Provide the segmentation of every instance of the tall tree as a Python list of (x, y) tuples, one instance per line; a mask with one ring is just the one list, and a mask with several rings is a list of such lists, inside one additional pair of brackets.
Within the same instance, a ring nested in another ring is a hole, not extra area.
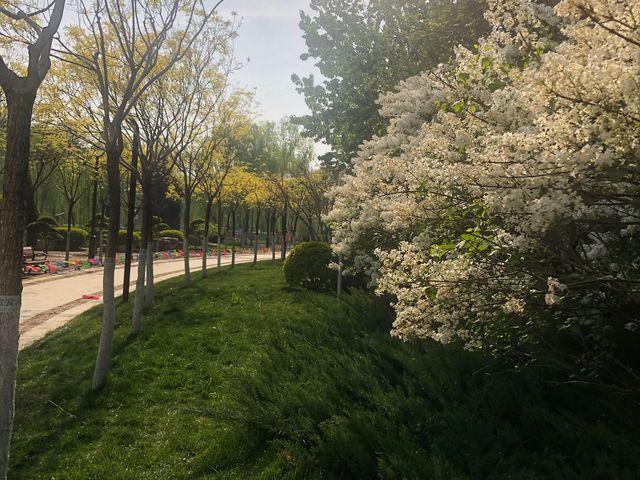
[(185, 274), (184, 278), (187, 287), (191, 282), (189, 247), (191, 206), (194, 196), (204, 179), (205, 173), (211, 166), (212, 157), (210, 149), (215, 147), (216, 139), (211, 139), (211, 123), (225, 97), (229, 76), (236, 67), (233, 51), (230, 47), (230, 38), (235, 35), (235, 28), (230, 28), (225, 36), (219, 31), (205, 31), (203, 36), (195, 42), (191, 50), (177, 67), (172, 77), (174, 101), (168, 102), (169, 108), (176, 111), (178, 119), (171, 135), (176, 139), (177, 147), (171, 154), (173, 169), (173, 186), (183, 202), (183, 241)]
[(88, 162), (73, 145), (68, 150), (67, 157), (56, 171), (57, 187), (64, 197), (67, 204), (67, 224), (65, 250), (65, 261), (69, 260), (71, 240), (71, 230), (74, 218), (74, 209), (77, 203), (86, 192), (85, 188), (87, 185), (84, 180), (86, 175)]
[(202, 265), (202, 276), (207, 277), (207, 263), (208, 247), (211, 217), (214, 202), (218, 201), (218, 210), (217, 215), (218, 233), (217, 237), (218, 263), (221, 264), (221, 193), (228, 174), (236, 162), (238, 151), (233, 147), (249, 134), (251, 125), (249, 115), (250, 102), (252, 98), (247, 92), (239, 91), (232, 91), (223, 101), (219, 102), (217, 109), (210, 122), (207, 138), (207, 146), (204, 154), (209, 160), (208, 168), (204, 172), (199, 189), (205, 201), (205, 220)]
[(308, 52), (301, 56), (303, 60), (313, 58), (324, 79), (319, 85), (313, 75), (302, 79), (296, 75), (292, 77), (312, 113), (295, 120), (305, 127), (306, 134), (331, 146), (331, 151), (320, 159), (323, 163), (345, 168), (356, 154), (360, 144), (376, 135), (384, 134), (388, 122), (378, 113), (377, 99), (381, 94), (393, 90), (398, 82), (446, 61), (452, 56), (454, 47), (459, 44), (470, 46), (489, 28), (483, 17), (486, 6), (485, 1), (471, 0), (310, 0), (311, 13), (301, 13), (300, 27), (307, 44)]
[[(8, 469), (11, 433), (13, 424), (16, 373), (17, 367), (20, 311), (22, 287), (22, 244), (25, 225), (25, 198), (27, 189), (32, 113), (37, 92), (50, 67), (50, 55), (53, 38), (60, 25), (66, 0), (54, 0), (42, 9), (32, 8), (31, 2), (0, 3), (0, 34), (3, 39), (0, 55), (0, 85), (5, 96), (7, 107), (6, 147), (4, 164), (3, 195), (0, 211), (0, 266), (3, 272), (0, 276), (0, 480), (6, 479)], [(26, 56), (20, 47), (27, 44)]]

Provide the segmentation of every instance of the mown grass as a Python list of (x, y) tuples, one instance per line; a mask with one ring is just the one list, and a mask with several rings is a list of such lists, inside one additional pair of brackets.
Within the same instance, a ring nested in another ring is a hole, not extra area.
[(330, 295), (286, 289), (279, 262), (226, 269), (185, 289), (177, 278), (159, 284), (156, 309), (145, 316), (145, 331), (136, 338), (129, 336), (130, 305), (120, 306), (111, 374), (105, 390), (97, 394), (90, 392), (90, 381), (99, 332), (99, 311), (94, 309), (20, 354), (20, 360), (11, 479), (375, 479), (558, 478), (633, 479), (640, 470), (639, 415), (636, 401), (580, 387), (547, 385), (532, 372), (505, 373), (484, 359), (458, 349), (425, 342), (405, 344), (389, 337), (389, 313), (381, 302), (356, 292), (339, 301)]

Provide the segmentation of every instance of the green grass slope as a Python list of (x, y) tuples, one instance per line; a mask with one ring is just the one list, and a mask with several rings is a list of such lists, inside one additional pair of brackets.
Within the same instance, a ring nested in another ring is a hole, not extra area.
[(389, 337), (388, 311), (380, 302), (363, 294), (346, 295), (340, 303), (333, 296), (286, 289), (279, 262), (222, 271), (185, 289), (178, 278), (159, 284), (156, 309), (145, 317), (145, 331), (136, 338), (129, 336), (130, 305), (120, 307), (111, 375), (104, 391), (94, 395), (89, 389), (100, 324), (99, 310), (94, 309), (22, 353), (20, 359), (11, 479), (376, 479), (550, 479), (633, 479), (640, 470), (639, 411), (633, 399), (608, 395), (581, 387), (547, 385), (530, 372), (506, 373), (482, 358), (457, 349), (424, 342), (405, 344)]

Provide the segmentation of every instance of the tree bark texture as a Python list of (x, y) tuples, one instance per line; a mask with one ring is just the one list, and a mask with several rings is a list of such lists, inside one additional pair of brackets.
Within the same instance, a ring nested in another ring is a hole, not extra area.
[(18, 354), (19, 326), (22, 286), (22, 259), (23, 233), (25, 229), (25, 202), (30, 144), (30, 131), (35, 92), (21, 92), (5, 91), (8, 112), (7, 123), (7, 140), (4, 169), (3, 190), (3, 198), (0, 207), (0, 237), (2, 244), (0, 251), (0, 263), (2, 270), (0, 277), (0, 479), (6, 479), (8, 469), (10, 444), (15, 405), (14, 401)]
[(138, 159), (139, 139), (136, 131), (134, 130), (132, 149), (132, 166), (133, 170), (130, 174), (130, 180), (128, 197), (127, 226), (125, 257), (125, 265), (122, 300), (124, 302), (128, 302), (129, 298), (130, 282), (134, 235), (135, 209), (137, 178), (135, 170), (137, 169)]
[(145, 247), (153, 241), (150, 235), (151, 229), (149, 225), (151, 218), (150, 214), (151, 202), (149, 188), (147, 191), (143, 188), (142, 226), (141, 231), (142, 235), (141, 240), (141, 246), (138, 257), (138, 274), (136, 282), (136, 286), (132, 319), (132, 334), (138, 334), (142, 329), (142, 313), (145, 297), (145, 277), (147, 258), (147, 250)]
[(120, 173), (119, 166), (122, 147), (118, 146), (107, 149), (107, 174), (109, 201), (109, 221), (107, 231), (107, 243), (103, 272), (103, 321), (97, 357), (93, 378), (92, 387), (95, 392), (104, 386), (110, 365), (113, 335), (116, 319), (115, 290), (115, 261), (117, 248), (120, 219)]

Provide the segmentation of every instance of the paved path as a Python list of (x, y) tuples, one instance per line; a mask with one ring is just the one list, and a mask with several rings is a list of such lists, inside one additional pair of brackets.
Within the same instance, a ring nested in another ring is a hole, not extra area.
[[(20, 323), (20, 349), (24, 348), (44, 336), (51, 331), (62, 326), (81, 313), (101, 302), (102, 292), (102, 268), (80, 274), (59, 278), (51, 277), (40, 277), (36, 280), (25, 282), (22, 295), (22, 303)], [(162, 261), (154, 263), (154, 278), (159, 281), (182, 275), (184, 271), (184, 258), (170, 261)], [(117, 288), (117, 295), (121, 293), (124, 280), (124, 267), (116, 267), (115, 282)], [(137, 276), (137, 265), (133, 264), (131, 275), (130, 291), (134, 292)], [(253, 255), (245, 254), (236, 256), (236, 263), (246, 263), (253, 261)], [(192, 258), (190, 263), (191, 271), (201, 270), (201, 258)], [(82, 299), (83, 294), (98, 295), (100, 300), (86, 300)], [(222, 256), (223, 266), (231, 263), (231, 255)], [(209, 257), (208, 266), (213, 267), (216, 263), (216, 257)], [(259, 254), (259, 260), (271, 259), (271, 254)]]

